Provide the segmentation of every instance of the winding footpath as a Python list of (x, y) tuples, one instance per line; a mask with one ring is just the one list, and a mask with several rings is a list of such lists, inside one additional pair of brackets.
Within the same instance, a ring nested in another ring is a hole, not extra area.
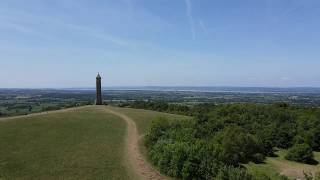
[(115, 111), (109, 108), (106, 108), (106, 111), (111, 114), (115, 115), (121, 118), (126, 121), (127, 125), (126, 149), (126, 155), (131, 167), (132, 167), (139, 179), (146, 180), (162, 180), (167, 179), (163, 176), (156, 170), (147, 162), (145, 160), (141, 154), (139, 148), (139, 136), (138, 134), (136, 125), (134, 121), (129, 117), (121, 113)]

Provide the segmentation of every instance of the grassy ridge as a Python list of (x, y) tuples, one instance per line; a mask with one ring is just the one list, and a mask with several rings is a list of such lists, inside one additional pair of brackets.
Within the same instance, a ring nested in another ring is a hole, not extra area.
[[(9, 179), (133, 179), (131, 171), (126, 165), (124, 158), (125, 146), (124, 141), (126, 130), (126, 125), (124, 121), (118, 117), (105, 112), (104, 107), (91, 106), (66, 112), (57, 112), (29, 117), (21, 117), (6, 121), (0, 121), (0, 180)], [(152, 120), (160, 116), (164, 116), (171, 120), (178, 119), (183, 119), (188, 117), (150, 111), (112, 107), (112, 109), (125, 114), (135, 121), (140, 135), (142, 135), (147, 131), (151, 124)]]
[(124, 146), (124, 139), (126, 128), (125, 122), (115, 116), (105, 113), (101, 108), (93, 107), (89, 107), (84, 109), (68, 112), (50, 114), (0, 122), (0, 179), (99, 179), (129, 179), (130, 175), (125, 167), (123, 158)]
[[(126, 130), (126, 123), (121, 119), (104, 111), (105, 106), (99, 107), (92, 106), (68, 112), (62, 112), (30, 117), (24, 117), (8, 121), (0, 122), (0, 179), (105, 179), (133, 179), (130, 170), (126, 167), (124, 157), (124, 141)], [(255, 164), (251, 163), (246, 166), (250, 172), (257, 173), (266, 173), (272, 177), (273, 174), (284, 172), (291, 177), (297, 177), (296, 171), (300, 172), (300, 176), (302, 170), (309, 171), (320, 171), (320, 165), (316, 166), (312, 166), (285, 160), (284, 156), (286, 152), (282, 150), (277, 153), (280, 157), (272, 158), (267, 158), (266, 163), (262, 164)], [(189, 118), (189, 117), (136, 109), (109, 107), (132, 118), (136, 123), (140, 135), (144, 135), (150, 126), (153, 119), (161, 116), (167, 117), (170, 121)], [(315, 159), (320, 162), (320, 153), (315, 153)], [(143, 153), (146, 154), (146, 150), (142, 148)]]
[(137, 126), (137, 127), (139, 134), (140, 135), (144, 135), (150, 127), (153, 120), (160, 117), (166, 117), (169, 121), (176, 120), (188, 119), (192, 117), (190, 117), (179, 115), (164, 113), (147, 110), (138, 109), (124, 108), (112, 107), (112, 109), (116, 111), (124, 114), (128, 116), (134, 120)]

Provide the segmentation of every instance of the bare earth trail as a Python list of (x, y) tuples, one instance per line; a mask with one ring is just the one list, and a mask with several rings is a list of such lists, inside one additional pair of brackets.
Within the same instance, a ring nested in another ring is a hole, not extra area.
[(126, 121), (127, 125), (127, 131), (126, 146), (127, 158), (130, 164), (130, 165), (136, 174), (139, 179), (148, 180), (162, 180), (167, 179), (163, 176), (148, 163), (146, 162), (140, 152), (138, 144), (139, 138), (136, 125), (134, 121), (132, 119), (125, 115), (121, 113), (115, 111), (109, 108), (105, 108), (106, 111), (121, 118)]
[(303, 179), (304, 177), (304, 173), (302, 172), (310, 173), (314, 174), (313, 175), (320, 170), (319, 166), (310, 165), (306, 164), (302, 164), (293, 162), (288, 162), (281, 160), (273, 159), (268, 161), (275, 167), (280, 170), (280, 174), (281, 174), (285, 175), (291, 178), (299, 178)]

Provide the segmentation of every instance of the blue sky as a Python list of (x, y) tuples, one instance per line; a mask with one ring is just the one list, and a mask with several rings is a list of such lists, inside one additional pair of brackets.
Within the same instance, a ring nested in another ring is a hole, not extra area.
[(275, 87), (304, 86), (320, 86), (320, 0), (314, 0), (31, 0), (27, 1), (15, 0), (0, 0), (0, 88), (20, 87), (24, 88), (57, 87), (93, 87), (96, 73), (100, 72), (103, 77), (103, 86), (154, 86), (158, 85), (173, 86), (271, 86)]

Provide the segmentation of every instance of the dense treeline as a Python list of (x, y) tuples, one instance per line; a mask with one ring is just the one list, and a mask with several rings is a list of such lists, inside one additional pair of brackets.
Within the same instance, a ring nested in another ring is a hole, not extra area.
[[(182, 111), (176, 111), (182, 114), (194, 115), (194, 120), (176, 121), (170, 122), (165, 119), (160, 119), (154, 122), (146, 137), (146, 143), (148, 150), (150, 159), (162, 172), (171, 176), (186, 179), (231, 179), (235, 179), (241, 175), (241, 179), (269, 179), (266, 177), (256, 177), (249, 174), (240, 166), (251, 161), (257, 163), (263, 162), (266, 156), (274, 156), (275, 148), (280, 148), (289, 149), (286, 159), (307, 163), (313, 163), (313, 151), (320, 151), (320, 110), (317, 108), (306, 108), (290, 107), (286, 104), (265, 105), (245, 104), (221, 105), (216, 106), (206, 104), (187, 108), (180, 105), (173, 105)], [(137, 102), (134, 107), (170, 112), (176, 112), (169, 109), (170, 105), (165, 103)], [(279, 180), (286, 177), (279, 176)]]
[(129, 107), (133, 108), (150, 110), (170, 113), (183, 115), (194, 116), (200, 113), (201, 114), (206, 113), (211, 110), (210, 109), (214, 107), (215, 105), (211, 103), (206, 103), (190, 106), (174, 103), (169, 103), (162, 101), (132, 101), (134, 102), (126, 103), (122, 103), (118, 105), (121, 107)]

